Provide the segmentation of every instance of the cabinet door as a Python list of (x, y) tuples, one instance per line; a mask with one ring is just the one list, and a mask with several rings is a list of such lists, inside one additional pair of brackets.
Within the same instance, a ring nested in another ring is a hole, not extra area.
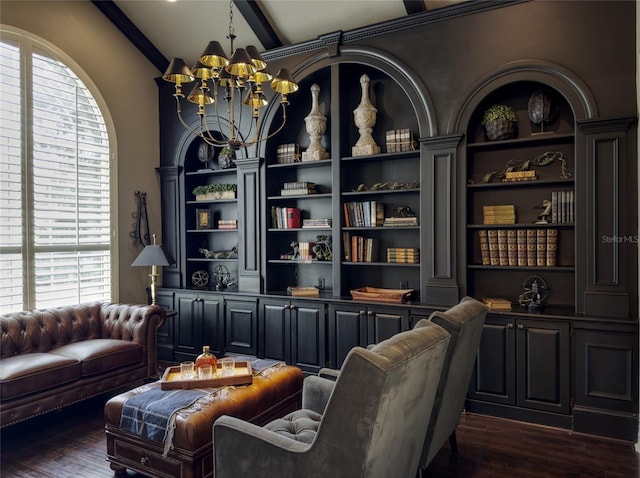
[(409, 310), (390, 308), (377, 308), (368, 308), (367, 313), (367, 344), (376, 344), (404, 330), (408, 330), (409, 326)]
[(260, 301), (260, 314), (259, 327), (260, 345), (258, 354), (261, 357), (285, 361), (289, 364), (289, 349), (288, 345), (290, 340), (289, 334), (290, 328), (289, 324), (290, 320), (289, 308), (290, 304), (289, 300), (278, 300), (266, 299)]
[(570, 413), (570, 327), (568, 323), (553, 322), (519, 319), (517, 323), (518, 342), (517, 346), (518, 354), (518, 393), (517, 406), (560, 413)]
[(330, 362), (332, 368), (340, 368), (342, 365), (348, 353), (353, 347), (366, 345), (366, 307), (342, 305), (338, 306), (330, 305), (329, 312), (329, 328)]
[(226, 339), (225, 350), (228, 352), (252, 355), (257, 355), (257, 299), (253, 298), (244, 299), (232, 298), (226, 298), (225, 326), (226, 330)]
[(189, 360), (193, 360), (197, 355), (201, 353), (202, 335), (202, 310), (203, 304), (195, 294), (176, 294), (175, 299), (175, 304), (177, 315), (174, 325), (174, 359), (178, 361)]
[(326, 344), (325, 340), (326, 332), (326, 320), (325, 305), (320, 303), (308, 303), (301, 301), (293, 301), (290, 309), (291, 319), (291, 363), (297, 366), (306, 372), (318, 373), (321, 368), (327, 366)]
[(516, 380), (515, 353), (516, 349), (515, 334), (515, 319), (507, 317), (497, 317), (487, 316), (484, 326), (481, 340), (477, 355), (475, 367), (470, 386), (469, 397), (476, 399), (505, 404), (516, 405)]
[[(224, 301), (222, 296), (208, 296), (199, 298), (201, 303), (202, 325), (201, 346), (209, 344), (211, 353), (220, 356), (224, 354), (224, 345), (225, 341), (224, 328)], [(198, 353), (202, 352), (201, 347)]]
[(167, 314), (165, 322), (157, 331), (157, 355), (159, 360), (170, 362), (173, 360), (173, 343), (174, 325), (176, 314), (174, 309), (173, 294), (172, 292), (164, 290), (159, 290), (157, 293), (157, 303), (167, 309)]

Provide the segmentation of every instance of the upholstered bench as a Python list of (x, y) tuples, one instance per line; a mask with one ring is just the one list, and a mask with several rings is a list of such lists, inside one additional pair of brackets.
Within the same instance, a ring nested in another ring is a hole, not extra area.
[(122, 411), (126, 401), (137, 394), (160, 387), (160, 382), (155, 382), (113, 397), (105, 404), (105, 430), (107, 441), (107, 457), (116, 475), (124, 474), (127, 468), (151, 477), (165, 478), (174, 477), (192, 478), (213, 476), (212, 429), (213, 422), (222, 415), (230, 415), (259, 425), (263, 425), (301, 407), (301, 397), (303, 374), (299, 367), (283, 366), (272, 367), (259, 374), (254, 375), (252, 385), (230, 387), (223, 398), (219, 397), (200, 405), (186, 414), (177, 413), (172, 440), (173, 448), (166, 454), (164, 444), (120, 428)]

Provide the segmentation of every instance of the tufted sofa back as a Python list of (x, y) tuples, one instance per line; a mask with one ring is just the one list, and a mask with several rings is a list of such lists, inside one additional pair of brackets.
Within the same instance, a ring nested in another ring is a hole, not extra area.
[(36, 352), (44, 353), (66, 344), (92, 339), (107, 338), (140, 342), (145, 332), (142, 328), (144, 315), (149, 313), (148, 306), (95, 302), (70, 306), (29, 311), (24, 311), (0, 316), (0, 358)]

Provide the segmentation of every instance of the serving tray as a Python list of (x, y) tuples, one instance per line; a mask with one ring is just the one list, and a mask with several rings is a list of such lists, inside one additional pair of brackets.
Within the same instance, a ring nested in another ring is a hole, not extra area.
[(221, 364), (219, 361), (216, 367), (217, 371), (214, 377), (206, 379), (201, 379), (197, 378), (184, 380), (181, 376), (180, 370), (180, 366), (172, 366), (166, 368), (160, 381), (162, 390), (188, 389), (199, 388), (213, 388), (230, 385), (238, 385), (251, 384), (253, 377), (251, 363), (248, 361), (235, 361), (234, 376), (227, 376), (223, 377), (221, 373)]
[(362, 300), (399, 303), (409, 300), (415, 289), (391, 289), (368, 287), (363, 287), (356, 289), (350, 291), (353, 299)]

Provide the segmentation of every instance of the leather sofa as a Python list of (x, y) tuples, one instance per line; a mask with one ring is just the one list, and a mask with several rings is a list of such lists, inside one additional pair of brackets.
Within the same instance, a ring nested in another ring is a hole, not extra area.
[(131, 387), (157, 376), (157, 330), (165, 320), (166, 311), (163, 307), (155, 306), (95, 302), (65, 307), (26, 311), (0, 316), (0, 428), (125, 386)]

